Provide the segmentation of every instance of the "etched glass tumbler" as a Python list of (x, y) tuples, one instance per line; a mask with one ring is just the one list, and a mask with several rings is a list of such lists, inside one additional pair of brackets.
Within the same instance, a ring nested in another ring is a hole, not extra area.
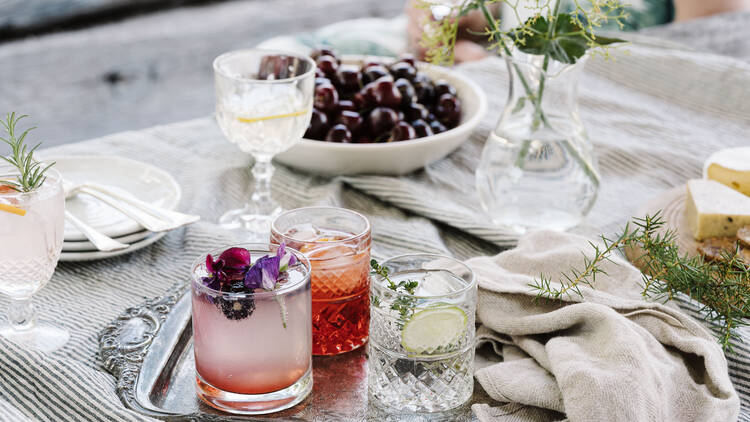
[(445, 411), (459, 407), (469, 400), (473, 392), (473, 372), (477, 286), (473, 273), (468, 266), (450, 257), (427, 254), (412, 254), (392, 258), (381, 263), (388, 275), (379, 273), (371, 279), (371, 323), (368, 350), (368, 393), (372, 402), (378, 406), (410, 412), (432, 412)]
[[(298, 263), (289, 268), (287, 280), (271, 291), (257, 289), (251, 293), (235, 293), (213, 289), (203, 284), (202, 279), (210, 275), (206, 267), (206, 255), (219, 256), (226, 247), (202, 255), (193, 265), (192, 278), (192, 321), (197, 390), (198, 396), (209, 405), (227, 412), (241, 414), (265, 414), (289, 408), (302, 401), (312, 391), (312, 354), (310, 267), (308, 260), (299, 252), (287, 247), (298, 258)], [(249, 250), (251, 256), (275, 255), (278, 246), (266, 244), (246, 244), (234, 246)]]
[(310, 260), (312, 271), (312, 291), (313, 355), (334, 355), (358, 348), (367, 342), (369, 326), (369, 268), (371, 240), (370, 223), (363, 215), (350, 210), (332, 207), (308, 207), (288, 211), (280, 215), (272, 224), (271, 242), (284, 243), (300, 251)]

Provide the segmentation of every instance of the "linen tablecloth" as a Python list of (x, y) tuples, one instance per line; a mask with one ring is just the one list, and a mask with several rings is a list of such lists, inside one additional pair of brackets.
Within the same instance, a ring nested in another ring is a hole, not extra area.
[[(213, 119), (208, 117), (185, 122), (122, 133), (43, 151), (44, 156), (75, 154), (103, 154), (124, 156), (159, 166), (174, 175), (184, 189), (180, 210), (201, 215), (205, 222), (173, 232), (151, 247), (123, 257), (87, 263), (61, 263), (48, 286), (35, 296), (42, 320), (51, 320), (71, 330), (71, 340), (62, 350), (50, 355), (23, 350), (0, 338), (0, 420), (14, 421), (31, 420), (55, 421), (74, 420), (136, 421), (151, 420), (123, 408), (114, 391), (114, 378), (102, 370), (97, 354), (97, 333), (125, 308), (160, 294), (175, 283), (186, 282), (191, 261), (218, 240), (211, 225), (225, 210), (238, 207), (250, 196), (252, 185), (248, 169), (252, 160), (223, 138)], [(616, 61), (590, 60), (580, 86), (581, 115), (594, 145), (603, 181), (595, 207), (576, 232), (591, 236), (616, 233), (641, 203), (689, 178), (700, 177), (703, 160), (718, 148), (750, 144), (750, 102), (747, 98), (750, 81), (750, 64), (744, 61), (680, 48), (667, 48), (632, 44), (616, 54)], [(489, 112), (469, 141), (451, 156), (411, 175), (400, 177), (365, 176), (329, 178), (313, 177), (279, 165), (271, 185), (276, 199), (287, 209), (314, 204), (332, 204), (362, 211), (373, 221), (374, 255), (380, 258), (413, 250), (449, 254), (462, 258), (493, 254), (513, 244), (514, 237), (491, 226), (481, 211), (475, 190), (473, 173), (484, 141), (504, 106), (508, 80), (503, 61), (493, 58), (457, 68), (477, 82), (489, 96)], [(750, 420), (750, 346), (736, 343), (735, 354), (727, 356), (732, 380), (742, 400), (741, 420)], [(680, 304), (696, 318), (695, 305), (683, 299)]]

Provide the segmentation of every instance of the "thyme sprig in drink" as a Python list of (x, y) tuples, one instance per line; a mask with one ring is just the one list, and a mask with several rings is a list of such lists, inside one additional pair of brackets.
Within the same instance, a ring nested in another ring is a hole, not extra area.
[(333, 355), (353, 350), (363, 345), (367, 341), (369, 329), (369, 268), (371, 237), (369, 223), (365, 217), (353, 211), (335, 207), (309, 207), (289, 211), (276, 218), (272, 224), (271, 241), (275, 243), (284, 242), (302, 252), (311, 261), (312, 299), (313, 355)]

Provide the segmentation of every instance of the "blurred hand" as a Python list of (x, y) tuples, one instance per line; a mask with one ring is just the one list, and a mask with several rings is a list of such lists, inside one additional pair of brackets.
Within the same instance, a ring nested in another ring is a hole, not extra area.
[(714, 14), (730, 12), (742, 10), (750, 10), (750, 0), (674, 0), (675, 8), (675, 21), (684, 21), (700, 17), (714, 15)]
[[(458, 63), (462, 62), (479, 60), (487, 56), (489, 52), (480, 44), (488, 39), (483, 34), (487, 25), (484, 15), (479, 11), (475, 10), (460, 19), (457, 38), (455, 46), (455, 59)], [(408, 44), (409, 48), (420, 60), (424, 60), (425, 50), (420, 43), (424, 29), (423, 25), (426, 19), (434, 19), (429, 10), (416, 7), (419, 0), (407, 0), (405, 7), (405, 12), (408, 18), (407, 29)], [(498, 12), (500, 3), (489, 4), (490, 11), (495, 16)], [(471, 32), (480, 34), (476, 35)]]

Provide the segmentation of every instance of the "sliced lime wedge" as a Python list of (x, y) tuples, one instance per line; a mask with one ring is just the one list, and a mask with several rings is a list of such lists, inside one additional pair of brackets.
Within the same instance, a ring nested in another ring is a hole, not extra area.
[(458, 343), (466, 331), (468, 318), (465, 312), (456, 306), (425, 309), (413, 315), (411, 319), (402, 327), (402, 347), (412, 353), (429, 353), (448, 350)]

